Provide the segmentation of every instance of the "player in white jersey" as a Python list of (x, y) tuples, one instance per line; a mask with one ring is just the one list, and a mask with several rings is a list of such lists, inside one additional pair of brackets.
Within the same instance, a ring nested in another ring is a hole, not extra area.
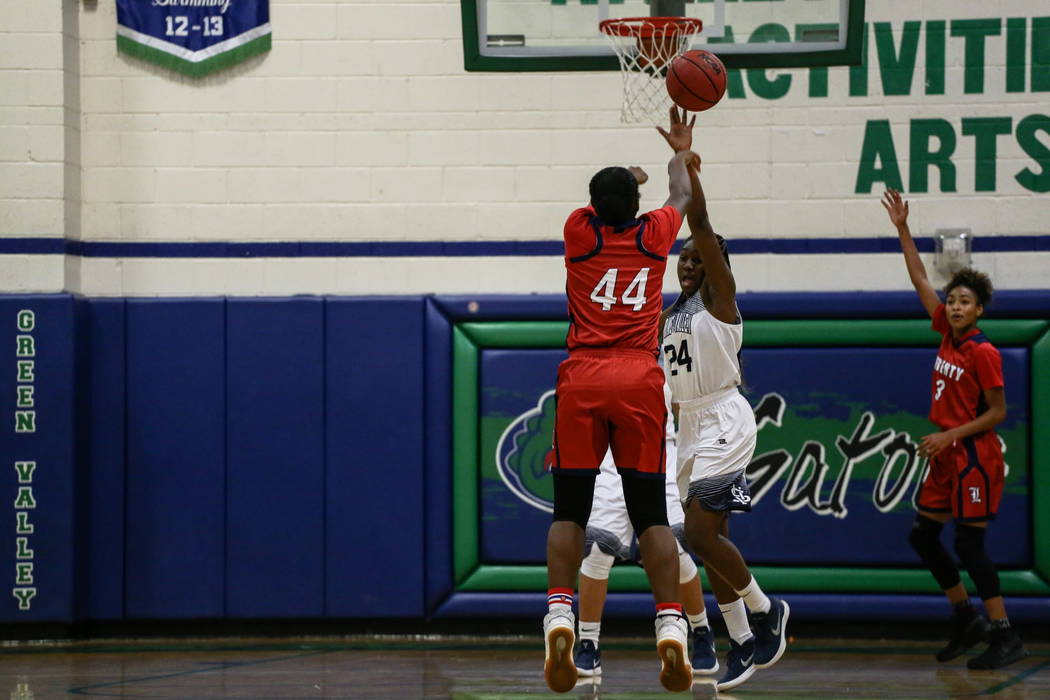
[[(581, 677), (601, 676), (600, 625), (607, 591), (609, 572), (616, 559), (633, 562), (638, 560), (634, 529), (628, 515), (621, 481), (610, 450), (608, 450), (596, 478), (592, 509), (585, 533), (584, 556), (580, 570), (579, 597), (579, 643), (574, 662)], [(670, 410), (670, 389), (665, 385), (664, 389), (668, 412), (666, 435), (666, 500), (669, 525), (678, 541), (680, 601), (689, 620), (693, 645), (692, 664), (694, 672), (708, 675), (717, 672), (718, 666), (713, 637), (705, 610), (699, 575), (696, 565), (684, 547), (684, 513), (675, 477), (677, 457), (674, 420)]]
[[(730, 689), (744, 682), (758, 668), (767, 668), (777, 662), (785, 649), (789, 606), (779, 599), (767, 597), (755, 582), (740, 552), (728, 538), (728, 514), (732, 510), (750, 511), (751, 499), (745, 472), (756, 448), (757, 430), (752, 408), (738, 390), (741, 380), (739, 357), (744, 330), (735, 299), (736, 287), (724, 243), (714, 232), (709, 220), (704, 193), (696, 170), (690, 168), (693, 196), (686, 215), (693, 239), (682, 248), (678, 265), (682, 296), (666, 313), (662, 330), (665, 373), (678, 414), (678, 482), (685, 496), (686, 534), (689, 544), (703, 561), (732, 640), (725, 674), (718, 684), (718, 690)], [(691, 129), (661, 131), (675, 152), (691, 148)], [(685, 115), (672, 108), (672, 124), (685, 122)], [(748, 625), (746, 608), (751, 611), (754, 630)]]

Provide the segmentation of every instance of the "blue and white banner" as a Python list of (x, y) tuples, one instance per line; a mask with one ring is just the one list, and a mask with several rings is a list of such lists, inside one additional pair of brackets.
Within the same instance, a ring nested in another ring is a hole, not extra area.
[(190, 76), (201, 76), (229, 66), (255, 55), (268, 51), (271, 47), (271, 27), (269, 19), (269, 0), (116, 0), (118, 15), (117, 42), (119, 51), (162, 65)]

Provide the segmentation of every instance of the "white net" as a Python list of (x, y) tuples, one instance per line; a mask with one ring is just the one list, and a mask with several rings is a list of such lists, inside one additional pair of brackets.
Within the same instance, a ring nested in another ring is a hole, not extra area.
[(685, 18), (648, 17), (603, 21), (599, 27), (610, 43), (619, 61), (623, 83), (623, 106), (621, 112), (621, 122), (627, 124), (661, 124), (665, 122), (671, 102), (665, 84), (667, 66), (676, 57), (688, 50), (692, 37), (701, 31), (702, 23), (698, 20)]

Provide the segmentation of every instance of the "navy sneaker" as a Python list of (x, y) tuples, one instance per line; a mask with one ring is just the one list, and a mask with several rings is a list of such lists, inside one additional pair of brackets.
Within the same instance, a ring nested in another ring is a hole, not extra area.
[(767, 613), (752, 613), (752, 626), (755, 637), (755, 666), (760, 669), (765, 669), (773, 665), (780, 659), (786, 648), (786, 627), (790, 612), (788, 604), (784, 601), (777, 598), (770, 597), (770, 608)]
[(601, 650), (594, 642), (588, 639), (581, 640), (575, 656), (575, 664), (579, 677), (592, 677), (601, 675)]
[(713, 633), (709, 627), (705, 626), (693, 630), (690, 635), (693, 643), (692, 662), (693, 669), (695, 673), (707, 675), (713, 674), (719, 670), (719, 665), (715, 651)]
[(716, 686), (718, 691), (728, 690), (738, 686), (747, 680), (756, 671), (755, 658), (755, 640), (753, 636), (740, 645), (730, 638), (730, 649), (726, 658), (726, 671)]

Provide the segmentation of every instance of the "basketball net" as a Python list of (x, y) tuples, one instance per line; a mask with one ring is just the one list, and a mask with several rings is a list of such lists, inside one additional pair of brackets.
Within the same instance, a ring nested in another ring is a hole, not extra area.
[(667, 66), (676, 57), (688, 50), (693, 36), (699, 33), (703, 26), (701, 20), (683, 17), (636, 17), (605, 20), (600, 23), (600, 29), (611, 45), (619, 61), (623, 83), (623, 106), (621, 112), (621, 122), (625, 124), (661, 124), (666, 121), (671, 102), (665, 84)]

